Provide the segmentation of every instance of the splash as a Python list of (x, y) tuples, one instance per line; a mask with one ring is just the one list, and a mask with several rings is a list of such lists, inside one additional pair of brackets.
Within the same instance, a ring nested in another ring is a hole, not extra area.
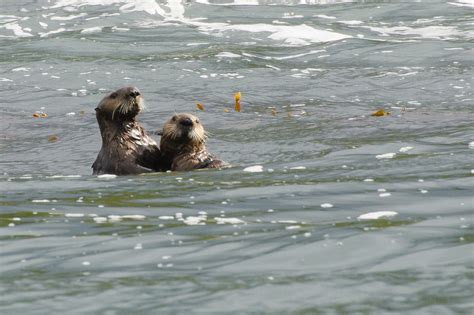
[(453, 26), (430, 26), (415, 28), (404, 26), (387, 27), (361, 26), (363, 28), (367, 28), (373, 31), (378, 33), (382, 36), (398, 35), (411, 36), (419, 38), (447, 40), (453, 39), (464, 36), (471, 37), (474, 35), (470, 32), (464, 32), (459, 30)]
[[(347, 35), (325, 30), (321, 30), (305, 24), (295, 25), (282, 25), (258, 23), (254, 24), (232, 24), (228, 22), (207, 22), (205, 18), (185, 18), (184, 0), (168, 0), (164, 2), (158, 2), (154, 0), (58, 0), (48, 9), (63, 9), (69, 12), (74, 12), (86, 6), (118, 6), (121, 13), (126, 14), (134, 12), (144, 12), (150, 15), (162, 18), (155, 18), (149, 23), (140, 18), (136, 22), (138, 27), (153, 27), (172, 24), (177, 24), (194, 27), (201, 33), (216, 37), (252, 34), (257, 34), (270, 40), (278, 42), (285, 46), (303, 46), (315, 43), (336, 41), (352, 37)], [(4, 16), (8, 22), (0, 28), (5, 28), (13, 32), (13, 36), (3, 36), (7, 37), (31, 37), (37, 35), (41, 37), (46, 37), (67, 31), (77, 31), (76, 27), (68, 28), (61, 27), (55, 30), (33, 34), (29, 28), (24, 28), (19, 24), (22, 20), (16, 17)], [(87, 13), (83, 12), (64, 16), (58, 16), (54, 13), (42, 16), (47, 17), (52, 21), (70, 21), (82, 19), (87, 19)], [(224, 5), (260, 5), (259, 0), (237, 0)], [(100, 32), (99, 27), (82, 29), (82, 34)], [(48, 23), (39, 21), (43, 29), (48, 28)], [(206, 0), (199, 3), (210, 5)]]

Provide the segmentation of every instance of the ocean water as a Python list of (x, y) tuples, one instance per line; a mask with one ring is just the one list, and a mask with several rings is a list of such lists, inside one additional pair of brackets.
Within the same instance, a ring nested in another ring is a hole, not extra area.
[[(430, 1), (271, 0), (128, 0), (55, 0), (25, 1), (1, 0), (0, 13), (0, 314), (472, 314), (474, 307), (474, 231), (474, 95), (473, 91), (474, 3), (470, 0)], [(210, 133), (208, 149), (234, 166), (229, 169), (127, 176), (92, 176), (91, 166), (100, 148), (100, 135), (93, 109), (106, 93), (131, 84), (141, 89), (148, 108), (137, 117), (149, 132), (156, 131), (176, 111), (196, 114)], [(238, 91), (242, 92), (241, 112), (234, 111), (234, 95)], [(370, 116), (380, 108), (391, 114), (379, 117)], [(203, 103), (204, 111), (197, 110), (195, 102)]]

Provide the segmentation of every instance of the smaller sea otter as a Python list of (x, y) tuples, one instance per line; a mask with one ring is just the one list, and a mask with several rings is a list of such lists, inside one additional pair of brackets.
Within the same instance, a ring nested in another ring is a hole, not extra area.
[(164, 124), (160, 145), (162, 171), (170, 170), (175, 171), (187, 171), (195, 169), (208, 168), (220, 168), (230, 166), (225, 162), (220, 160), (209, 154), (204, 143), (207, 139), (207, 134), (198, 118), (188, 113), (176, 114)]
[(102, 138), (102, 147), (95, 161), (92, 166), (94, 175), (103, 174), (108, 174), (125, 175), (152, 172), (160, 168), (159, 164), (160, 152), (157, 143), (147, 135), (145, 131), (135, 119), (136, 115), (143, 109), (143, 99), (139, 90), (135, 87), (124, 87), (104, 97), (96, 108), (96, 117), (99, 125)]

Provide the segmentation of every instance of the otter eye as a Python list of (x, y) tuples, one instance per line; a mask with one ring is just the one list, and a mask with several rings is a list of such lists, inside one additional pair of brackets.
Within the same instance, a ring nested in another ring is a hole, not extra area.
[(197, 124), (201, 123), (199, 121), (199, 120), (196, 119), (195, 122)]
[(176, 121), (177, 117), (176, 115), (172, 117), (172, 121)]
[(110, 98), (114, 99), (119, 95), (115, 92), (111, 94), (110, 97)]

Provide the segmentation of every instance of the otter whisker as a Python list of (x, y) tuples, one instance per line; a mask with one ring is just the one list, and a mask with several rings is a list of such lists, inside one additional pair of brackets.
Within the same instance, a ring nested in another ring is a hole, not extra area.
[(114, 120), (114, 116), (116, 111), (120, 106), (121, 105), (118, 106), (113, 110), (112, 115), (112, 120)]
[(114, 115), (116, 110), (119, 114), (123, 112), (122, 111), (123, 103), (120, 103), (116, 108), (114, 111)]
[(140, 98), (137, 103), (138, 106), (141, 111), (145, 111), (147, 109), (146, 102), (142, 99)]
[(180, 129), (175, 126), (173, 126), (173, 135), (174, 139), (176, 139), (182, 136), (182, 132), (181, 129)]
[(169, 139), (173, 140), (177, 138), (178, 138), (178, 134), (179, 130), (174, 126), (170, 127), (172, 128), (166, 128), (168, 129), (164, 130), (164, 134), (166, 134), (167, 135)]
[(122, 103), (119, 107), (119, 112), (123, 115), (128, 114), (130, 109), (130, 102), (126, 102), (126, 101)]
[(125, 102), (121, 104), (120, 108), (120, 112), (123, 114), (127, 114), (129, 112), (133, 105), (132, 106), (131, 102)]
[(192, 141), (198, 143), (202, 143), (205, 139), (195, 130), (191, 130), (193, 131), (189, 133), (189, 137)]

